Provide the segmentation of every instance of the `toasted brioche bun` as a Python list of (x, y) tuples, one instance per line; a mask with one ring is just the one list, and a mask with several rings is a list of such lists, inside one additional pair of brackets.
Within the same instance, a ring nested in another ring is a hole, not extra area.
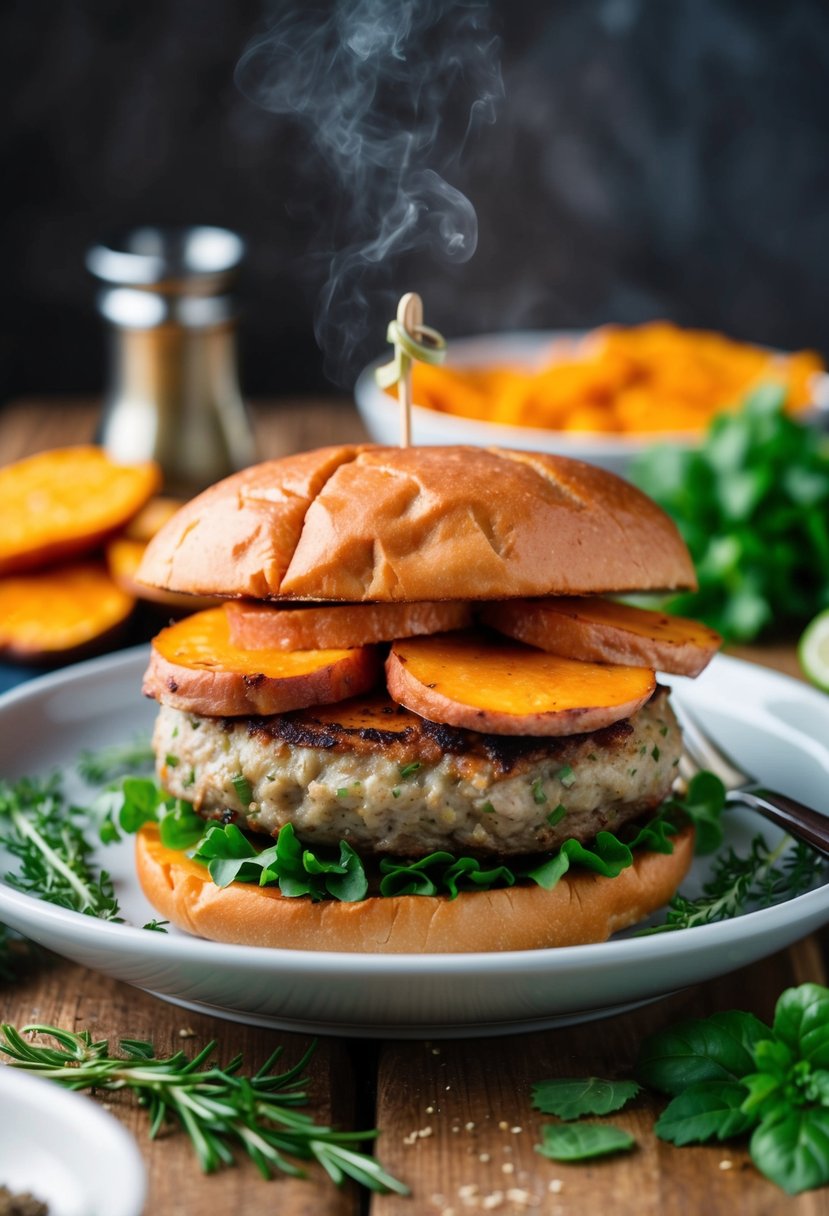
[(223, 889), (213, 884), (206, 869), (181, 852), (165, 849), (153, 824), (140, 830), (136, 843), (137, 872), (146, 897), (165, 919), (187, 932), (216, 941), (274, 948), (363, 953), (465, 953), (479, 951), (527, 950), (599, 942), (648, 916), (672, 897), (691, 865), (695, 833), (689, 825), (675, 839), (671, 855), (645, 851), (636, 854), (634, 864), (613, 879), (578, 870), (567, 874), (551, 892), (534, 885), (460, 894), (454, 901), (446, 896), (374, 897), (352, 903), (283, 897), (276, 888), (234, 883)]
[(380, 602), (455, 599), (478, 600), (694, 588), (696, 577), (685, 545), (670, 518), (634, 486), (603, 470), (564, 457), (477, 447), (411, 447), (342, 446), (325, 448), (253, 466), (218, 483), (191, 501), (151, 540), (136, 576), (142, 583), (176, 593), (317, 601)]

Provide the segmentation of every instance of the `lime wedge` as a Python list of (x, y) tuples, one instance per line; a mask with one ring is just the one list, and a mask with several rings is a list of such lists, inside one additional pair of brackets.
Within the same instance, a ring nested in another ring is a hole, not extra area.
[(798, 645), (798, 655), (801, 667), (807, 678), (818, 687), (829, 693), (829, 609), (825, 609), (808, 625), (802, 636)]

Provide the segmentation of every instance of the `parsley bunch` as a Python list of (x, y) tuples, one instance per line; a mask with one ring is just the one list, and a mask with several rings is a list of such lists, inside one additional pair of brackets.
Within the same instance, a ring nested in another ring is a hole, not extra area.
[(631, 477), (675, 519), (691, 552), (699, 579), (699, 592), (671, 599), (668, 607), (673, 611), (702, 619), (732, 640), (748, 641), (764, 631), (800, 628), (829, 604), (829, 440), (814, 429), (798, 423), (784, 411), (785, 388), (770, 382), (749, 395), (740, 412), (718, 415), (699, 450), (660, 446), (647, 452), (634, 467)]
[(734, 1011), (688, 1022), (653, 1035), (642, 1046), (636, 1070), (641, 1081), (673, 1098), (654, 1127), (659, 1138), (679, 1145), (729, 1139), (750, 1134), (750, 1152), (757, 1169), (791, 1195), (829, 1183), (829, 989), (811, 982), (783, 992), (777, 1003), (771, 1028), (749, 1013)]

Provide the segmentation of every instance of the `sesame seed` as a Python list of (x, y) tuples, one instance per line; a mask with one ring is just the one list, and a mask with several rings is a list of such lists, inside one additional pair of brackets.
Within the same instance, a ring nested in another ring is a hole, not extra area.
[(478, 1159), (480, 1162), (485, 1163), (489, 1162), (491, 1159), (490, 1154), (485, 1152), (479, 1153)]
[(517, 1125), (510, 1128), (511, 1134), (520, 1134), (523, 1130), (522, 1126)]
[(434, 1112), (434, 1106), (430, 1105), (425, 1108), (427, 1114), (433, 1114)]
[(466, 1130), (470, 1131), (474, 1129), (475, 1125), (474, 1121), (469, 1121), (464, 1124)]
[(500, 1120), (497, 1127), (501, 1130), (508, 1130), (509, 1125), (506, 1120)]
[(719, 1162), (718, 1168), (723, 1171), (731, 1170), (733, 1166), (733, 1162), (728, 1159), (724, 1159)]
[(503, 1205), (504, 1194), (500, 1191), (495, 1191), (483, 1198), (481, 1202), (481, 1208), (484, 1210), (494, 1210)]
[(515, 1170), (515, 1165), (511, 1162), (506, 1162), (502, 1164), (502, 1171), (506, 1174), (512, 1174)]
[(548, 1186), (548, 1190), (552, 1193), (557, 1194), (561, 1192), (563, 1188), (563, 1181), (557, 1178), (552, 1180), (551, 1180)]

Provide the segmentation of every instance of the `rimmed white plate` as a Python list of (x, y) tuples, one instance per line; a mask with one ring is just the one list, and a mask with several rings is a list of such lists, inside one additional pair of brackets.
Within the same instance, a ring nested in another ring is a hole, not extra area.
[(128, 1132), (90, 1098), (62, 1089), (57, 1083), (5, 1066), (0, 1068), (0, 1110), (5, 1111), (0, 1147), (0, 1182), (14, 1194), (29, 1192), (48, 1206), (50, 1216), (138, 1216), (143, 1210), (146, 1191), (146, 1175), (140, 1152)]
[[(624, 936), (603, 944), (550, 950), (486, 954), (379, 956), (263, 949), (206, 942), (175, 931), (163, 934), (138, 928), (154, 916), (132, 873), (130, 841), (100, 849), (100, 861), (113, 876), (128, 924), (112, 924), (74, 913), (16, 892), (0, 881), (0, 920), (69, 958), (171, 1000), (250, 1023), (355, 1036), (432, 1037), (515, 1032), (594, 1017), (720, 975), (781, 949), (829, 920), (829, 884), (787, 902), (712, 926), (648, 937)], [(799, 682), (734, 659), (719, 656), (696, 682), (670, 677), (676, 697), (694, 710), (729, 751), (761, 779), (829, 813), (829, 698)], [(147, 652), (141, 648), (86, 663), (37, 680), (0, 698), (0, 771), (8, 778), (65, 768), (70, 791), (79, 751), (129, 739), (150, 727), (155, 709), (138, 692)], [(727, 817), (727, 843), (742, 847), (761, 829), (771, 842), (779, 834), (749, 813), (737, 811)], [(693, 893), (705, 878), (710, 862), (699, 858), (684, 889)]]

